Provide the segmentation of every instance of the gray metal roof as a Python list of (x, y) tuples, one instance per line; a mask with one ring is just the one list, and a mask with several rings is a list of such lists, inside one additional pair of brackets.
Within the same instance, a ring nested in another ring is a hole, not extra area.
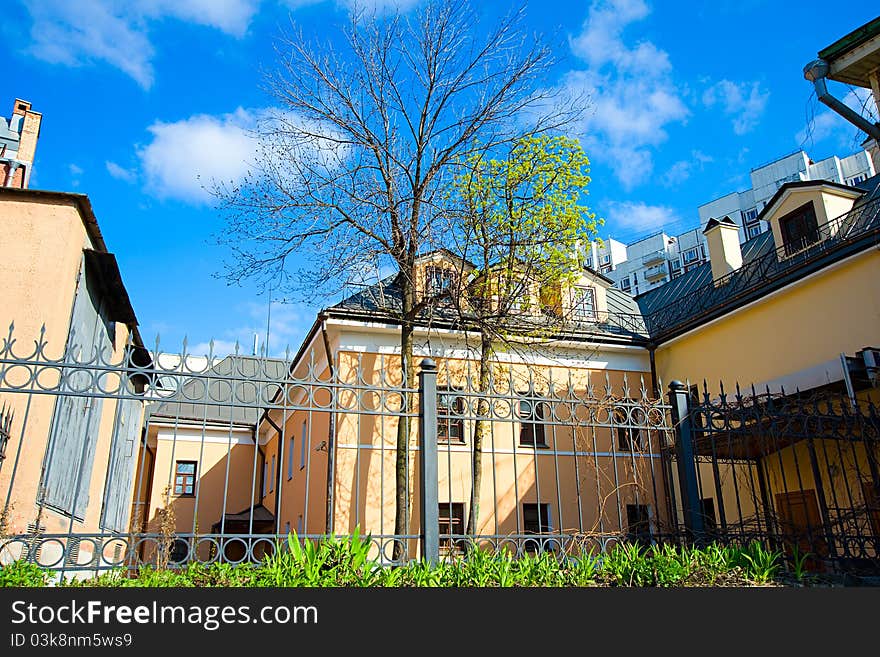
[[(176, 398), (194, 399), (194, 402), (158, 402), (147, 405), (147, 415), (155, 418), (204, 421), (227, 424), (255, 425), (262, 413), (261, 401), (271, 400), (280, 389), (286, 379), (291, 361), (250, 356), (229, 355), (202, 374), (194, 374), (182, 387)], [(175, 380), (186, 379), (186, 375), (174, 374), (168, 376), (172, 387)], [(202, 400), (216, 403), (198, 403)]]

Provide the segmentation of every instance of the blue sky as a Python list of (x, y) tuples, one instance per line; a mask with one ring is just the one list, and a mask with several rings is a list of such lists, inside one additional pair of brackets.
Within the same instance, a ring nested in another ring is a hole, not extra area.
[[(5, 74), (0, 112), (9, 115), (15, 96), (29, 100), (44, 117), (31, 188), (88, 193), (110, 249), (116, 254), (147, 343), (159, 332), (165, 350), (176, 350), (185, 334), (196, 352), (213, 336), (223, 351), (237, 339), (249, 350), (255, 331), (265, 335), (269, 298), (251, 285), (230, 286), (217, 276), (228, 253), (213, 240), (224, 224), (203, 186), (214, 179), (233, 179), (244, 171), (253, 146), (247, 132), (257, 114), (273, 103), (262, 87), (262, 72), (275, 66), (274, 41), (292, 20), (306, 36), (337, 37), (351, 0), (18, 0), (6, 5), (0, 31)], [(873, 18), (869, 3), (846, 3), (836, 12), (825, 2), (761, 2), (754, 0), (721, 0), (703, 3), (616, 1), (531, 0), (527, 6), (527, 26), (551, 39), (563, 60), (550, 81), (590, 92), (590, 109), (576, 131), (592, 161), (589, 205), (607, 221), (600, 234), (625, 241), (664, 227), (672, 234), (698, 225), (697, 205), (747, 185), (749, 169), (803, 147), (815, 159), (852, 153), (861, 141), (857, 131), (816, 101), (801, 69), (822, 48)], [(297, 348), (321, 304), (272, 303), (270, 341), (272, 352)], [(512, 7), (508, 2), (476, 2), (487, 22)], [(367, 4), (413, 12), (420, 0), (372, 0)], [(863, 92), (834, 84), (833, 93), (855, 105)]]

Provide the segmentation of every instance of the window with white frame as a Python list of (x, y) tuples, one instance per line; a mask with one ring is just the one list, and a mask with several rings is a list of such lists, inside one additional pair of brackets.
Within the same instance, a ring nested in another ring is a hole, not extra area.
[(757, 208), (752, 208), (743, 212), (743, 217), (745, 222), (748, 223), (752, 222), (758, 217), (758, 212)]
[(521, 421), (519, 442), (520, 446), (547, 447), (544, 421), (550, 417), (550, 408), (546, 402), (523, 398), (518, 402), (517, 414)]
[(756, 224), (748, 227), (747, 232), (748, 238), (752, 238), (758, 235), (762, 232), (760, 224)]
[(439, 442), (451, 442), (464, 443), (464, 397), (457, 394), (455, 388), (447, 387), (438, 390), (437, 414), (438, 418), (437, 436)]
[(698, 248), (693, 248), (686, 251), (682, 254), (682, 259), (683, 263), (687, 264), (696, 261), (698, 258)]
[(596, 319), (596, 299), (594, 287), (588, 286), (574, 286), (572, 290), (571, 306), (573, 318), (577, 321), (592, 321)]
[(606, 254), (601, 256), (601, 264), (604, 265), (609, 264), (611, 261), (611, 256), (610, 254)]

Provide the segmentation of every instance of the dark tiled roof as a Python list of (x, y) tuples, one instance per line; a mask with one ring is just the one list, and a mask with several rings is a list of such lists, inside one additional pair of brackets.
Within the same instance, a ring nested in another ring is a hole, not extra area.
[[(608, 313), (601, 314), (595, 322), (572, 323), (565, 330), (565, 337), (580, 337), (593, 339), (600, 337), (641, 341), (646, 340), (645, 325), (635, 300), (627, 293), (610, 287), (607, 292)], [(351, 318), (395, 321), (400, 315), (402, 307), (400, 286), (396, 276), (390, 276), (349, 296), (325, 311), (329, 314)], [(423, 311), (419, 319), (419, 324), (454, 328), (468, 325), (468, 315), (461, 316), (455, 306), (441, 301)]]
[[(880, 235), (880, 175), (863, 183), (864, 195), (856, 200), (850, 212), (835, 221), (836, 230), (832, 231), (826, 226), (820, 232), (820, 239), (809, 247), (789, 255), (782, 253), (783, 249), (777, 248), (770, 230), (742, 244), (743, 262), (741, 267), (724, 278), (722, 284), (716, 286), (712, 280), (711, 263), (706, 263), (686, 274), (636, 298), (653, 342), (661, 342), (700, 325), (821, 269), (829, 264), (876, 244)], [(824, 181), (813, 181), (814, 186)]]
[[(707, 262), (672, 280), (639, 296), (635, 300), (643, 315), (649, 316), (681, 298), (689, 294), (712, 285), (712, 278), (711, 263)], [(744, 265), (762, 256), (775, 249), (772, 231), (768, 230), (749, 240), (741, 245)]]
[[(286, 376), (291, 361), (250, 356), (229, 355), (200, 375), (196, 374), (182, 386), (179, 397), (196, 400), (207, 399), (221, 404), (207, 404), (192, 402), (158, 402), (147, 405), (147, 414), (151, 417), (170, 419), (204, 421), (243, 425), (255, 425), (262, 411), (260, 401), (271, 400)], [(186, 378), (186, 374), (174, 374), (174, 379)], [(238, 405), (222, 405), (235, 401)], [(207, 395), (205, 391), (206, 381), (208, 385)], [(236, 380), (240, 381), (242, 385), (236, 385)]]

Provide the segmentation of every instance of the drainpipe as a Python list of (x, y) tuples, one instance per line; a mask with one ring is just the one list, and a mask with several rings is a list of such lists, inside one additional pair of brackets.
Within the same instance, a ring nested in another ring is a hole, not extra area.
[(8, 162), (9, 169), (8, 170), (6, 179), (3, 186), (6, 187), (11, 187), (13, 178), (15, 173), (19, 167), (22, 163), (14, 159), (10, 159)]
[(658, 395), (658, 399), (662, 399), (662, 391), (659, 389), (656, 369), (655, 354), (656, 346), (650, 344), (648, 347), (649, 352), (652, 393)]
[[(330, 413), (327, 446), (326, 504), (325, 531), (327, 535), (332, 534), (334, 509), (334, 501), (333, 497), (334, 489), (335, 445), (335, 438), (336, 413), (332, 411)], [(321, 317), (321, 324), (322, 337), (331, 377), (331, 381), (335, 379), (335, 369), (326, 328), (326, 317)]]
[(826, 80), (829, 70), (829, 65), (827, 61), (818, 59), (811, 62), (804, 67), (804, 78), (813, 83), (818, 100), (840, 115), (849, 122), (854, 125), (880, 143), (880, 125), (872, 123), (847, 106), (828, 92), (826, 84)]
[[(281, 492), (283, 469), (283, 465), (281, 461), (281, 457), (283, 449), (282, 440), (282, 428), (275, 423), (267, 411), (264, 417), (267, 422), (276, 430), (278, 439), (278, 446), (275, 451), (278, 456), (278, 464), (276, 470), (275, 495), (274, 505), (275, 527), (275, 533), (280, 535), (280, 514)], [(257, 440), (259, 440), (259, 428), (256, 432)]]

